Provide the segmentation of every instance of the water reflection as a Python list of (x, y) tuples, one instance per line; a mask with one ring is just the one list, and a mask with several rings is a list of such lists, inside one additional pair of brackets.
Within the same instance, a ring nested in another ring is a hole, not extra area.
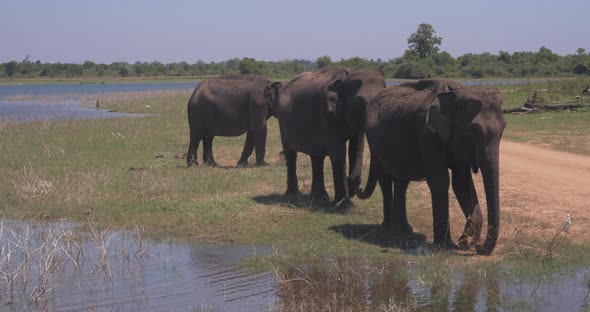
[(540, 284), (533, 282), (515, 282), (478, 274), (452, 273), (448, 279), (435, 277), (433, 281), (425, 280), (416, 267), (407, 262), (389, 262), (378, 265), (359, 258), (334, 258), (321, 263), (295, 268), (289, 268), (279, 274), (278, 306), (285, 310), (320, 310), (389, 311), (408, 310), (431, 311), (492, 311), (515, 310), (554, 311), (577, 311), (586, 306), (585, 299), (588, 288), (584, 286), (584, 275), (567, 276), (555, 275)]
[(578, 270), (577, 274), (567, 275), (556, 274), (539, 280), (522, 281), (479, 273), (467, 274), (457, 268), (425, 273), (425, 266), (433, 255), (409, 255), (399, 260), (378, 262), (359, 257), (330, 257), (319, 262), (279, 269), (275, 272), (252, 272), (242, 269), (239, 264), (244, 258), (254, 255), (270, 255), (271, 247), (200, 245), (192, 245), (169, 242), (157, 243), (142, 239), (141, 230), (134, 232), (116, 232), (68, 222), (45, 223), (4, 220), (0, 223), (0, 301), (4, 310), (20, 311), (25, 310), (147, 310), (151, 311), (194, 310), (246, 311), (263, 310), (310, 311), (314, 310), (349, 311), (386, 311), (409, 310), (432, 311), (497, 311), (506, 310), (571, 311), (587, 309), (590, 275), (588, 268)]

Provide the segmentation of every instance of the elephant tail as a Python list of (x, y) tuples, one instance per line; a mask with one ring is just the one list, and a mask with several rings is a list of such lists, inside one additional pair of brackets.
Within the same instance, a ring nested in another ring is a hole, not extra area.
[(364, 189), (359, 189), (358, 193), (357, 194), (358, 198), (362, 199), (366, 199), (370, 197), (374, 191), (377, 183), (377, 177), (376, 158), (375, 160), (373, 156), (371, 156), (371, 161), (370, 166), (369, 173), (366, 185)]

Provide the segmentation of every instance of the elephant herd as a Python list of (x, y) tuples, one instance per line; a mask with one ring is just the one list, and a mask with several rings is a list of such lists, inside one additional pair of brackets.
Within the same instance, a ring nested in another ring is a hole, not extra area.
[[(187, 155), (187, 166), (197, 164), (197, 148), (203, 140), (203, 163), (215, 167), (212, 145), (214, 136), (237, 136), (247, 133), (246, 140), (238, 165), (248, 165), (248, 158), (256, 149), (256, 166), (265, 165), (264, 158), (267, 132), (266, 121), (272, 116), (278, 119), (282, 145), (287, 167), (287, 182), (286, 195), (299, 195), (296, 165), (298, 151), (310, 155), (312, 166), (311, 198), (321, 200), (330, 200), (324, 185), (324, 161), (327, 156), (331, 160), (335, 191), (334, 200), (336, 209), (344, 210), (352, 204), (350, 199), (356, 195), (362, 199), (369, 198), (378, 183), (383, 195), (383, 227), (394, 233), (409, 233), (413, 231), (406, 214), (406, 192), (410, 181), (426, 180), (431, 192), (433, 217), (434, 246), (450, 249), (469, 249), (472, 243), (478, 254), (489, 255), (495, 247), (499, 230), (499, 143), (506, 124), (502, 114), (502, 98), (498, 90), (464, 86), (449, 80), (423, 80), (386, 87), (383, 75), (376, 71), (336, 67), (301, 73), (283, 85), (257, 75), (223, 76), (206, 80), (197, 86), (188, 102), (188, 115), (190, 130), (190, 143)], [(451, 238), (449, 219), (449, 183), (466, 218), (464, 230), (456, 245)], [(488, 211), (486, 240), (480, 245), (483, 219), (471, 172), (482, 172)], [(361, 189), (365, 136), (370, 150), (370, 167), (366, 187)], [(346, 166), (348, 157), (348, 175)]]

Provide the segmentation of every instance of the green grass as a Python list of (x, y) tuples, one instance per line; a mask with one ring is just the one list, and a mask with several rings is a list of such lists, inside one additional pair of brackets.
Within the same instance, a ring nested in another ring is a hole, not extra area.
[[(590, 155), (590, 108), (555, 112), (548, 112), (537, 114), (505, 114), (508, 124), (504, 134), (504, 138), (515, 141), (528, 143), (559, 150)], [(532, 84), (512, 86), (499, 86), (504, 98), (503, 108), (512, 108), (521, 107), (534, 92), (545, 99), (546, 103), (576, 103), (576, 96), (582, 96), (581, 103), (590, 104), (590, 96), (581, 94), (581, 89), (590, 83), (590, 79), (580, 78), (576, 79), (565, 79), (552, 81), (542, 84)]]
[[(231, 138), (215, 137), (213, 149), (220, 168), (195, 167), (187, 169), (184, 158), (174, 156), (187, 150), (188, 134), (186, 104), (191, 92), (163, 91), (108, 96), (101, 100), (102, 107), (119, 111), (156, 114), (143, 118), (78, 121), (0, 122), (0, 211), (4, 217), (83, 220), (81, 213), (90, 207), (94, 208), (91, 218), (98, 226), (131, 229), (137, 225), (146, 227), (146, 235), (152, 238), (171, 238), (222, 243), (269, 244), (275, 247), (274, 255), (252, 261), (267, 267), (286, 268), (331, 257), (363, 257), (375, 264), (394, 261), (413, 265), (421, 280), (430, 285), (449, 282), (444, 278), (456, 269), (471, 275), (504, 277), (535, 276), (558, 270), (567, 271), (580, 266), (590, 266), (587, 260), (579, 256), (590, 253), (587, 242), (574, 243), (565, 238), (557, 244), (555, 252), (559, 257), (547, 259), (538, 252), (523, 249), (520, 242), (525, 241), (537, 251), (546, 247), (546, 238), (522, 237), (505, 232), (493, 257), (470, 257), (471, 253), (410, 254), (396, 247), (379, 227), (382, 217), (380, 191), (366, 201), (353, 199), (355, 205), (346, 215), (327, 213), (324, 206), (310, 202), (307, 198), (289, 200), (282, 196), (286, 186), (286, 170), (279, 153), (281, 149), (277, 120), (270, 118), (266, 160), (271, 166), (259, 168), (235, 168), (245, 137)], [(536, 136), (547, 136), (546, 131), (563, 138), (550, 147), (569, 150), (567, 139), (577, 141), (588, 135), (589, 111), (507, 116), (509, 124), (504, 138), (527, 141)], [(408, 196), (409, 219), (415, 231), (425, 234), (427, 242), (432, 240), (430, 194), (424, 182), (411, 184)], [(311, 166), (307, 156), (300, 154), (298, 165), (300, 188), (304, 195), (310, 192)], [(464, 218), (452, 195), (451, 222), (454, 238), (463, 230)], [(503, 231), (527, 223), (517, 215), (502, 213)], [(333, 196), (330, 163), (326, 161), (325, 175), (328, 192)], [(573, 151), (587, 154), (590, 150), (572, 147)]]

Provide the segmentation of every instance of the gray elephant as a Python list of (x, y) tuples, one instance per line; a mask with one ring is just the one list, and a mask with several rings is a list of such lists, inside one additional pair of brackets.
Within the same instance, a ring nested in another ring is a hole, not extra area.
[[(473, 237), (473, 242), (478, 244), (483, 222), (480, 207), (470, 170), (476, 173), (481, 169), (485, 188), (488, 211), (487, 236), (483, 245), (476, 245), (476, 253), (487, 255), (493, 251), (497, 242), (500, 216), (499, 199), (499, 147), (502, 134), (506, 124), (501, 110), (502, 96), (497, 90), (466, 87), (451, 81), (437, 80), (422, 80), (386, 89), (379, 93), (367, 107), (366, 120), (366, 134), (371, 153), (370, 173), (365, 190), (359, 192), (358, 196), (363, 199), (370, 196), (378, 180), (383, 196), (384, 226), (398, 232), (413, 232), (406, 215), (406, 192), (409, 182), (426, 179), (431, 192), (433, 211), (434, 245), (446, 248), (469, 248), (468, 236)], [(448, 170), (452, 171), (452, 187), (467, 220), (458, 246), (452, 241), (449, 224), (448, 189), (450, 184)]]
[[(385, 87), (384, 78), (378, 71), (355, 71), (348, 68), (339, 67), (302, 73), (287, 83), (281, 90), (275, 116), (279, 121), (282, 144), (287, 166), (287, 186), (286, 195), (299, 194), (296, 167), (297, 152), (302, 152), (310, 156), (312, 163), (312, 176), (311, 197), (314, 199), (329, 200), (324, 183), (324, 158), (329, 157), (332, 163), (336, 205), (344, 209), (351, 203), (349, 197), (354, 196), (360, 185), (362, 169), (362, 157), (364, 145), (364, 112), (366, 104), (381, 90)], [(346, 159), (347, 143), (348, 141), (349, 177), (346, 176)]]
[(197, 163), (197, 152), (200, 141), (203, 140), (203, 162), (210, 166), (217, 166), (212, 151), (212, 143), (215, 136), (238, 136), (247, 132), (245, 144), (238, 165), (243, 166), (248, 165), (248, 158), (256, 148), (256, 166), (265, 165), (264, 159), (267, 130), (266, 122), (271, 115), (273, 107), (278, 99), (278, 93), (282, 85), (278, 82), (272, 82), (262, 76), (256, 75), (237, 75), (213, 78), (201, 82), (195, 89), (189, 100), (187, 109), (190, 132), (190, 142), (186, 160), (188, 167)]

